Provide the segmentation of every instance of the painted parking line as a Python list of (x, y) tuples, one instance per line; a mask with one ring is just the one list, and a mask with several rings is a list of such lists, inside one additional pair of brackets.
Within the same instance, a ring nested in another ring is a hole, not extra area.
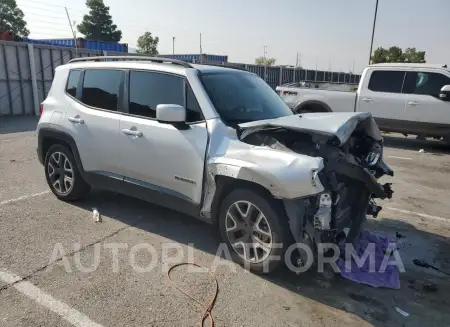
[(387, 158), (390, 158), (404, 160), (412, 160), (412, 158), (407, 157), (391, 156), (387, 156)]
[(443, 222), (450, 223), (450, 219), (442, 218), (443, 217), (434, 216), (426, 214), (416, 212), (402, 209), (390, 207), (385, 207), (386, 209), (397, 212), (405, 214), (418, 216), (423, 218), (435, 220)]
[(103, 326), (93, 321), (87, 316), (68, 305), (56, 299), (49, 294), (43, 291), (28, 281), (23, 281), (21, 277), (17, 275), (1, 270), (0, 271), (0, 280), (15, 288), (18, 291), (30, 299), (42, 306), (57, 314), (66, 321), (77, 327), (103, 327)]
[(37, 193), (26, 195), (20, 197), (7, 200), (0, 202), (0, 206), (3, 205), (16, 202), (30, 198), (31, 198), (43, 195), (50, 193), (50, 191), (48, 190), (46, 191), (45, 191)]

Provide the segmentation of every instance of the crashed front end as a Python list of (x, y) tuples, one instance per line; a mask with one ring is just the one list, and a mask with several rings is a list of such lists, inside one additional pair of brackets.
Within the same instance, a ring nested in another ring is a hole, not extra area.
[[(278, 119), (255, 122), (240, 125), (238, 136), (241, 142), (258, 147), (267, 147), (277, 151), (289, 152), (310, 157), (323, 159), (323, 167), (311, 171), (310, 183), (317, 187), (322, 186), (323, 191), (294, 198), (280, 197), (284, 204), (290, 227), (296, 242), (305, 243), (312, 246), (322, 243), (336, 242), (343, 236), (347, 242), (354, 242), (367, 215), (377, 216), (382, 207), (375, 205), (375, 198), (385, 199), (391, 198), (393, 192), (389, 183), (379, 184), (377, 179), (385, 175), (393, 176), (393, 172), (383, 160), (383, 139), (377, 126), (369, 113), (344, 113), (340, 114), (328, 113), (325, 114), (308, 114), (283, 117)], [(305, 186), (298, 185), (299, 190)]]

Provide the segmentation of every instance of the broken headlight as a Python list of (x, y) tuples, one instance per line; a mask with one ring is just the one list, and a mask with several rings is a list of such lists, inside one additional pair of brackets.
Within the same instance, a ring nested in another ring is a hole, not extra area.
[(374, 145), (364, 159), (365, 163), (370, 166), (375, 166), (381, 158), (382, 156), (383, 151), (383, 147), (379, 144), (374, 144)]

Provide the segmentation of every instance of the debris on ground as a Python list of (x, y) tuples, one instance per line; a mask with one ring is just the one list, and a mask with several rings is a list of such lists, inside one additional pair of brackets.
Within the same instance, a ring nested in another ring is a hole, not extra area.
[(424, 292), (431, 293), (437, 292), (437, 285), (433, 283), (426, 283), (428, 284), (424, 284), (423, 287)]
[(287, 311), (289, 311), (291, 308), (288, 306), (281, 306)]
[[(345, 254), (345, 241), (340, 243), (341, 252), (345, 255), (339, 258), (337, 262), (341, 276), (358, 283), (369, 285), (375, 287), (382, 287), (396, 289), (400, 289), (400, 284), (399, 271), (397, 266), (393, 264), (388, 264), (383, 272), (382, 272), (380, 268), (383, 263), (386, 255), (391, 255), (392, 251), (387, 252), (390, 248), (390, 244), (396, 244), (395, 240), (389, 238), (381, 234), (365, 229), (360, 232), (359, 240), (355, 247), (355, 254), (360, 258), (363, 256), (367, 248), (368, 249), (375, 253), (368, 254), (374, 256), (374, 265), (371, 267), (371, 260), (365, 260), (364, 264), (360, 267), (355, 261), (353, 256), (351, 256), (351, 260), (350, 267), (346, 267)], [(375, 247), (368, 247), (371, 243), (375, 244)], [(371, 268), (375, 268), (373, 272)]]
[(418, 259), (414, 259), (413, 262), (415, 265), (420, 267), (427, 268), (431, 268), (442, 273), (450, 276), (450, 273), (443, 271), (437, 267), (430, 264), (423, 260)]
[(425, 153), (425, 150), (424, 149), (420, 149), (419, 152), (420, 153)]
[(97, 222), (102, 222), (102, 218), (99, 212), (96, 208), (92, 208), (93, 216), (93, 218), (94, 222), (99, 223)]
[(399, 313), (405, 317), (408, 317), (409, 315), (410, 314), (401, 309), (397, 307), (394, 307), (395, 310)]
[(402, 233), (397, 232), (396, 233), (396, 237), (397, 239), (405, 237), (401, 234)]

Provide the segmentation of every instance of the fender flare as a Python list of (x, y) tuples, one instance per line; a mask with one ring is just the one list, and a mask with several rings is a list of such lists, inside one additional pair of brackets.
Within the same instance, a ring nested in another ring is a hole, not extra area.
[[(293, 113), (298, 113), (298, 111), (308, 106), (309, 105), (320, 106), (324, 108), (326, 110), (322, 112), (332, 112), (331, 108), (325, 102), (317, 100), (308, 100), (298, 104), (295, 107), (293, 111), (295, 112)], [(321, 112), (323, 111), (319, 111), (317, 112)]]
[(43, 165), (46, 153), (44, 152), (44, 148), (45, 140), (52, 139), (57, 141), (61, 141), (68, 145), (74, 156), (77, 165), (81, 174), (84, 178), (85, 173), (76, 143), (72, 136), (65, 132), (64, 132), (50, 128), (41, 128), (38, 133), (38, 145), (37, 152), (39, 160)]

